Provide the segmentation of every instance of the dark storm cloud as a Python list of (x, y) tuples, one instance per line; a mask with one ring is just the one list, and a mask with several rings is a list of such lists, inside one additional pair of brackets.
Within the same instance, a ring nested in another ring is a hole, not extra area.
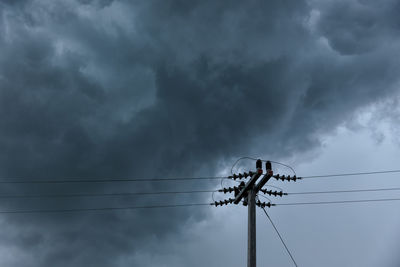
[(390, 44), (398, 41), (397, 33), (400, 26), (400, 20), (397, 15), (400, 10), (400, 5), (398, 1), (330, 1), (317, 3), (320, 13), (321, 19), (317, 29), (327, 38), (334, 49), (343, 55), (360, 54), (374, 51)]
[[(37, 1), (1, 2), (0, 103), (0, 146), (3, 153), (0, 157), (0, 173), (3, 177), (62, 178), (69, 177), (116, 178), (142, 176), (147, 177), (213, 174), (219, 161), (228, 160), (240, 155), (267, 153), (279, 157), (318, 145), (315, 134), (329, 131), (358, 108), (392, 95), (397, 89), (399, 65), (395, 58), (398, 26), (394, 10), (399, 7), (388, 1), (375, 13), (371, 11), (377, 4), (373, 2), (330, 3), (326, 5), (293, 1)], [(168, 210), (90, 214), (3, 216), (2, 224), (8, 228), (2, 235), (2, 244), (24, 256), (5, 260), (8, 266), (105, 266), (115, 265), (140, 247), (178, 232), (183, 223), (189, 219), (200, 220), (205, 218), (206, 211)], [(211, 188), (212, 184), (193, 184), (143, 183), (127, 185), (8, 186), (2, 189), (2, 193), (114, 192), (199, 187)], [(125, 198), (121, 199), (88, 199), (3, 201), (2, 209), (93, 207), (120, 206), (160, 203), (160, 199)], [(205, 202), (201, 197), (169, 197), (170, 202)], [(36, 254), (34, 263), (27, 259)]]

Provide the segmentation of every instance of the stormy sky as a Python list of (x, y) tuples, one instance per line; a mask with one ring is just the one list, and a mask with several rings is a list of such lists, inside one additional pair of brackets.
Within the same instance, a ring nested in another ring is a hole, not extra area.
[[(155, 178), (212, 176), (229, 175), (231, 166), (238, 157), (249, 156), (284, 162), (294, 167), (299, 175), (399, 169), (399, 151), (400, 21), (400, 2), (393, 0), (287, 1), (130, 0), (0, 0), (0, 176), (2, 180), (37, 180)], [(114, 266), (244, 266), (246, 261), (247, 208), (232, 205), (224, 208), (195, 207), (97, 212), (12, 214), (0, 214), (0, 265), (13, 267)], [(302, 207), (274, 207), (270, 212), (300, 266), (399, 266), (398, 248), (400, 216), (396, 202), (390, 203)], [(149, 196), (50, 198), (0, 198), (0, 211), (118, 207), (211, 202), (211, 194)], [(220, 187), (219, 181), (192, 181), (119, 183), (1, 184), (0, 195), (107, 193), (191, 190), (212, 190)], [(400, 186), (395, 174), (385, 178), (378, 175), (362, 179), (310, 180), (293, 184), (275, 182), (271, 184), (292, 192), (302, 191)], [(257, 210), (259, 266), (291, 266), (291, 262), (264, 215)], [(375, 195), (368, 194), (301, 197), (289, 196), (275, 201), (334, 200), (396, 196), (396, 192)], [(236, 171), (254, 169), (254, 161), (242, 161)], [(290, 174), (290, 170), (275, 165), (274, 170)], [(215, 194), (216, 199), (227, 197)]]

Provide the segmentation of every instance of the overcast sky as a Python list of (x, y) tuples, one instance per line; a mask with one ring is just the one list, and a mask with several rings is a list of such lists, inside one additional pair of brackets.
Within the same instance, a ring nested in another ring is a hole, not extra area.
[[(396, 0), (274, 1), (142, 0), (0, 0), (0, 176), (1, 180), (162, 178), (229, 175), (232, 165), (238, 157), (249, 156), (283, 162), (291, 165), (299, 176), (349, 172), (400, 169), (399, 110), (400, 92), (400, 2)], [(188, 207), (163, 209), (65, 213), (0, 214), (0, 265), (13, 267), (94, 266), (98, 267), (157, 266), (246, 266), (247, 208), (231, 205), (222, 207)], [(399, 202), (372, 203), (314, 206), (277, 206), (268, 210), (300, 266), (400, 266)], [(211, 194), (200, 194), (82, 198), (0, 198), (0, 211), (92, 208), (199, 203), (211, 203)], [(124, 183), (0, 184), (0, 195), (148, 192), (220, 189), (219, 181), (189, 181)], [(294, 183), (270, 182), (290, 192), (400, 187), (396, 174), (328, 179), (312, 179)], [(292, 266), (290, 259), (262, 211), (257, 209), (258, 266)], [(275, 203), (400, 197), (398, 192), (299, 196), (272, 199)], [(234, 171), (252, 170), (255, 166), (253, 161), (243, 160)], [(275, 172), (291, 174), (289, 170), (273, 164)], [(217, 200), (227, 196), (215, 194)]]

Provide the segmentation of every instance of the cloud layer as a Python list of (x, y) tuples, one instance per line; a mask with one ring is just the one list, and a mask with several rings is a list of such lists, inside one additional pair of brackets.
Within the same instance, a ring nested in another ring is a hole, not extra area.
[[(277, 159), (319, 146), (317, 134), (329, 133), (336, 125), (350, 119), (353, 112), (372, 103), (383, 101), (397, 93), (399, 84), (398, 37), (399, 22), (397, 1), (315, 1), (150, 1), (72, 1), (22, 0), (1, 2), (0, 47), (0, 148), (0, 176), (8, 178), (106, 178), (214, 175), (220, 167), (238, 156), (249, 154), (268, 154)], [(6, 266), (129, 266), (127, 256), (139, 251), (142, 246), (180, 233), (183, 224), (207, 219), (207, 210), (172, 209), (164, 210), (87, 214), (2, 216), (1, 252), (19, 257), (2, 257)], [(156, 198), (66, 199), (6, 200), (0, 206), (4, 209), (95, 207), (209, 201), (203, 196), (176, 196), (165, 199)], [(98, 184), (50, 186), (16, 185), (2, 187), (1, 193), (41, 193), (146, 191), (213, 187), (212, 183), (190, 184), (149, 183), (122, 185)]]

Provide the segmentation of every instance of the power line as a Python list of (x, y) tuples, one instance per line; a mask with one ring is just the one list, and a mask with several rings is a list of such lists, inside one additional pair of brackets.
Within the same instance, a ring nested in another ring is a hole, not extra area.
[(389, 198), (385, 199), (372, 199), (356, 200), (330, 201), (310, 202), (301, 202), (285, 203), (273, 204), (276, 206), (287, 206), (306, 205), (310, 205), (329, 204), (335, 204), (354, 203), (373, 202), (381, 202), (396, 201), (400, 201), (400, 198)]
[(284, 241), (275, 225), (270, 217), (266, 211), (265, 208), (262, 208), (267, 217), (271, 223), (276, 232), (280, 239), (286, 250), (293, 262), (296, 267), (298, 266), (295, 260), (287, 246)]
[(210, 203), (194, 203), (192, 204), (182, 204), (164, 205), (142, 206), (120, 207), (116, 207), (94, 208), (85, 208), (65, 209), (61, 209), (29, 210), (16, 210), (0, 211), (0, 214), (18, 214), (41, 213), (64, 213), (77, 212), (100, 211), (123, 210), (149, 209), (164, 208), (188, 207), (199, 206), (203, 206), (210, 205)]
[[(188, 207), (199, 206), (209, 206), (215, 203), (192, 203), (190, 204), (183, 204), (161, 205), (141, 206), (119, 207), (90, 208), (84, 208), (62, 209), (47, 209), (43, 210), (39, 209), (29, 210), (12, 210), (0, 211), (0, 214), (17, 214), (40, 213), (60, 213), (79, 212), (100, 211), (123, 210), (149, 209), (164, 208)], [(274, 206), (306, 205), (321, 204), (326, 204), (349, 203), (369, 202), (388, 201), (400, 201), (400, 198), (392, 198), (390, 199), (376, 199), (360, 200), (338, 201), (313, 202), (300, 202), (288, 203), (274, 204)]]
[(379, 188), (377, 189), (361, 189), (347, 190), (343, 190), (325, 191), (319, 191), (301, 192), (296, 192), (286, 193), (289, 195), (294, 195), (313, 194), (322, 194), (341, 193), (345, 193), (364, 192), (369, 192), (388, 191), (395, 191), (400, 190), (400, 188)]
[(366, 172), (349, 173), (335, 174), (321, 175), (307, 176), (303, 176), (300, 178), (305, 179), (322, 178), (337, 177), (344, 176), (348, 176), (367, 175), (377, 174), (396, 173), (400, 173), (400, 170), (384, 170), (384, 171)]
[(107, 197), (122, 196), (149, 195), (153, 195), (174, 194), (185, 194), (202, 193), (206, 193), (217, 192), (217, 190), (195, 190), (191, 191), (170, 191), (148, 192), (136, 192), (114, 193), (83, 193), (61, 194), (42, 194), (20, 195), (0, 195), (0, 199), (9, 198), (63, 198), (84, 197), (103, 197), (103, 196)]
[[(137, 178), (115, 179), (108, 178), (106, 179), (75, 179), (77, 178), (69, 179), (59, 179), (61, 180), (53, 179), (49, 180), (49, 179), (38, 180), (10, 178), (0, 180), (0, 184), (51, 184), (74, 183), (100, 183), (123, 182), (151, 182), (174, 181), (180, 181), (203, 180), (215, 180), (225, 178), (228, 176), (205, 176), (203, 177), (182, 177), (160, 178)], [(301, 179), (321, 178), (334, 177), (345, 176), (368, 175), (375, 174), (396, 173), (400, 173), (400, 170), (385, 170), (387, 171), (365, 172), (350, 173), (334, 174), (323, 175), (307, 176), (302, 176)]]
[(213, 180), (217, 179), (226, 178), (225, 176), (210, 176), (208, 177), (190, 177), (168, 178), (148, 178), (116, 179), (73, 179), (51, 180), (36, 180), (18, 179), (12, 180), (10, 179), (0, 180), (0, 184), (52, 184), (73, 183), (100, 183), (123, 182), (152, 182), (157, 181), (155, 182), (166, 181), (177, 181), (200, 180)]
[[(126, 196), (147, 195), (158, 195), (181, 194), (188, 194), (205, 193), (209, 193), (218, 192), (218, 190), (192, 190), (190, 191), (167, 191), (145, 192), (133, 192), (111, 193), (82, 193), (60, 194), (30, 194), (22, 195), (24, 194), (6, 195), (0, 195), (0, 199), (7, 199), (30, 198), (63, 198), (86, 197), (122, 197)], [(400, 188), (380, 188), (376, 189), (364, 189), (346, 190), (324, 191), (298, 192), (286, 193), (289, 195), (316, 194), (342, 193), (365, 192), (390, 191), (396, 191), (400, 190)]]

